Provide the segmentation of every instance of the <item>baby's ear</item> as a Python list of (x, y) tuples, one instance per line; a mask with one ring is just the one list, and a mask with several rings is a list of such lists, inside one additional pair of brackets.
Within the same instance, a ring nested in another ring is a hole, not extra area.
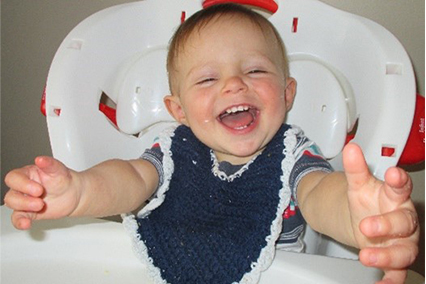
[(169, 113), (173, 116), (176, 121), (180, 123), (188, 126), (186, 119), (186, 116), (181, 104), (180, 99), (178, 96), (174, 95), (168, 95), (164, 97), (164, 102), (167, 109)]
[(286, 80), (285, 96), (285, 100), (287, 112), (291, 109), (295, 98), (297, 87), (297, 82), (294, 78), (288, 77)]

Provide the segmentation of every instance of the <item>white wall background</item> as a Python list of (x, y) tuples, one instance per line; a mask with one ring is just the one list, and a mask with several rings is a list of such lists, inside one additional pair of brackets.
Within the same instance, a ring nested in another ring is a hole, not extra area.
[[(50, 63), (58, 46), (70, 30), (81, 21), (93, 13), (106, 7), (132, 1), (126, 0), (2, 0), (1, 5), (1, 99), (1, 155), (2, 177), (11, 169), (32, 162), (34, 157), (38, 155), (51, 155), (45, 119), (39, 111), (40, 101)], [(425, 0), (320, 0), (335, 7), (376, 21), (392, 32), (401, 42), (410, 56), (417, 76), (418, 91), (424, 96), (425, 88)], [(414, 181), (414, 188), (413, 198), (417, 205), (422, 224), (424, 224), (425, 174), (424, 163), (410, 168), (410, 173)], [(422, 245), (418, 263), (414, 269), (424, 274), (424, 246)], [(2, 195), (7, 190), (2, 182)]]

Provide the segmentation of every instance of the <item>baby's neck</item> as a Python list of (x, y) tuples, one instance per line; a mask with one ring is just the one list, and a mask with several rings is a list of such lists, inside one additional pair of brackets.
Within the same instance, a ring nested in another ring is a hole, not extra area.
[(252, 155), (244, 157), (237, 156), (230, 154), (220, 152), (216, 151), (213, 151), (214, 155), (215, 155), (218, 162), (227, 162), (233, 165), (245, 165), (255, 157), (259, 155), (263, 150), (263, 148)]

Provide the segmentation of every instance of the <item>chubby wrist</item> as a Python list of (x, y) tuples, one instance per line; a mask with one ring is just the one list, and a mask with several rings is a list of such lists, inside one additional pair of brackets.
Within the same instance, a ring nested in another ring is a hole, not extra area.
[(70, 182), (70, 186), (69, 188), (71, 201), (70, 202), (74, 204), (74, 209), (70, 212), (69, 217), (77, 217), (88, 216), (87, 212), (89, 205), (87, 201), (91, 199), (86, 196), (90, 194), (88, 192), (91, 187), (90, 182), (88, 171), (78, 172), (70, 170), (70, 175), (71, 177)]

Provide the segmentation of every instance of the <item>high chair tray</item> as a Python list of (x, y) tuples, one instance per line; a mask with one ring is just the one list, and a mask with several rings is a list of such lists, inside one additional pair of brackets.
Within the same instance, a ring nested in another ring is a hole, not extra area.
[[(35, 222), (31, 230), (27, 231), (18, 231), (10, 223), (11, 209), (1, 206), (1, 277), (2, 283), (15, 284), (59, 283), (63, 284), (92, 283), (112, 284), (121, 283), (131, 284), (152, 283), (144, 266), (136, 257), (132, 251), (130, 239), (126, 234), (121, 224), (92, 218), (67, 218), (59, 220)], [(271, 284), (275, 283), (320, 284), (347, 283), (372, 283), (381, 278), (381, 271), (364, 267), (357, 261), (314, 255), (291, 253), (278, 251), (273, 264), (262, 276), (260, 283)]]

